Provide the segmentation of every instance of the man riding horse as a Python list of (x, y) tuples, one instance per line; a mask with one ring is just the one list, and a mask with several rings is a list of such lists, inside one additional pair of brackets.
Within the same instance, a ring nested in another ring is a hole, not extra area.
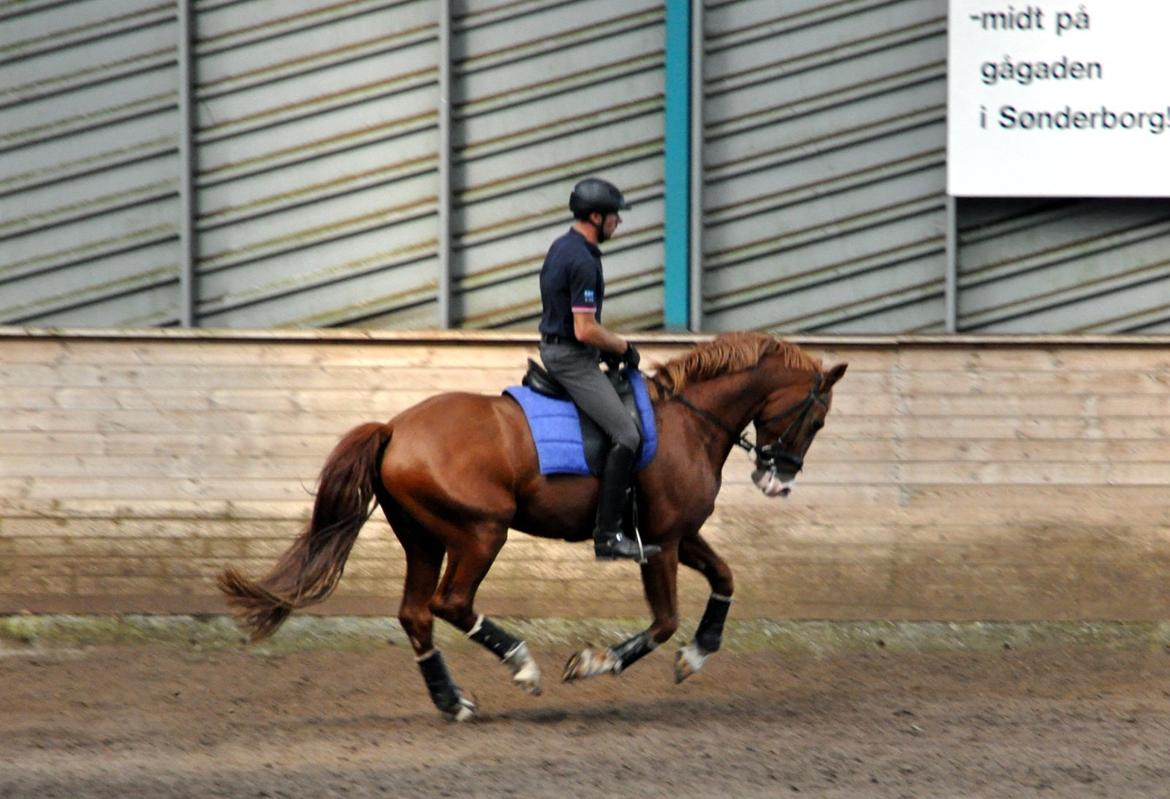
[(624, 362), (627, 367), (638, 368), (640, 357), (635, 346), (600, 324), (605, 288), (599, 245), (612, 237), (621, 221), (619, 211), (631, 208), (615, 185), (599, 178), (588, 178), (577, 183), (570, 196), (569, 206), (576, 220), (569, 230), (552, 243), (539, 274), (543, 309), (539, 329), (541, 336), (540, 354), (545, 367), (573, 399), (574, 403), (608, 435), (611, 444), (605, 460), (593, 533), (595, 557), (605, 560), (624, 558), (640, 560), (660, 553), (657, 545), (642, 545), (625, 535), (621, 526), (627, 490), (630, 484), (640, 440), (639, 432), (610, 380), (599, 370), (599, 361)]
[[(694, 637), (676, 653), (675, 680), (688, 679), (719, 648), (734, 589), (732, 570), (705, 539), (700, 529), (713, 512), (729, 453), (738, 446), (755, 456), (751, 481), (768, 497), (787, 496), (830, 409), (833, 388), (846, 371), (846, 363), (828, 368), (795, 345), (758, 332), (726, 333), (662, 364), (651, 377), (650, 414), (644, 443), (597, 363), (605, 355), (637, 367), (638, 350), (599, 324), (604, 288), (598, 244), (613, 235), (628, 204), (614, 185), (590, 178), (576, 185), (569, 203), (577, 222), (550, 247), (540, 279), (544, 304), (541, 355), (549, 370), (611, 439), (600, 490), (590, 471), (546, 472), (525, 410), (512, 394), (491, 396), (463, 391), (440, 394), (403, 410), (388, 421), (359, 424), (341, 438), (323, 465), (311, 516), (301, 533), (265, 576), (254, 581), (229, 566), (218, 579), (233, 612), (255, 641), (271, 635), (296, 610), (325, 600), (338, 584), (355, 540), (375, 507), (381, 507), (402, 548), (407, 564), (398, 616), (434, 705), (448, 718), (461, 722), (476, 717), (478, 704), (455, 683), (433, 636), (435, 619), (445, 621), (496, 656), (511, 671), (513, 683), (534, 696), (541, 692), (541, 671), (525, 643), (475, 608), (476, 592), (513, 530), (541, 538), (587, 540), (591, 521), (598, 558), (651, 556), (641, 568), (642, 587), (653, 617), (649, 627), (607, 648), (586, 647), (571, 657), (561, 677), (565, 682), (623, 672), (672, 636), (679, 625), (677, 574), (680, 564), (703, 575), (712, 591)], [(624, 496), (639, 443), (647, 461), (638, 476), (638, 529), (651, 546), (640, 548), (620, 530)], [(749, 424), (755, 426), (755, 443), (742, 432)]]

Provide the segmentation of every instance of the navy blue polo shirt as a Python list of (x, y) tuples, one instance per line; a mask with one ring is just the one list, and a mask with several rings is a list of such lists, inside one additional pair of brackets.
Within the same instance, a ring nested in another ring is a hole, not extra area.
[(540, 272), (540, 286), (543, 309), (539, 330), (542, 335), (553, 335), (574, 339), (573, 312), (592, 312), (600, 323), (604, 291), (604, 284), (600, 249), (571, 227), (568, 232), (555, 240), (550, 247)]

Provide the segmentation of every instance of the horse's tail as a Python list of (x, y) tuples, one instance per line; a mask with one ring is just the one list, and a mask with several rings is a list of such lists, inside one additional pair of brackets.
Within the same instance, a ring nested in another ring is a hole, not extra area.
[(274, 633), (293, 611), (322, 601), (331, 594), (343, 574), (344, 566), (360, 530), (371, 514), (380, 461), (391, 435), (391, 427), (385, 424), (366, 423), (348, 432), (336, 446), (322, 468), (311, 520), (294, 543), (263, 579), (253, 582), (229, 566), (218, 578), (218, 587), (227, 595), (227, 602), (238, 622), (249, 631), (253, 643)]

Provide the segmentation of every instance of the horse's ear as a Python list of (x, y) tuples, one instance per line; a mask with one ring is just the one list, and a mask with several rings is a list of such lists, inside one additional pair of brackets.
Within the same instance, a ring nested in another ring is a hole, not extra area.
[(841, 378), (845, 374), (848, 364), (842, 363), (835, 366), (826, 373), (824, 384), (822, 388), (827, 391), (833, 387)]

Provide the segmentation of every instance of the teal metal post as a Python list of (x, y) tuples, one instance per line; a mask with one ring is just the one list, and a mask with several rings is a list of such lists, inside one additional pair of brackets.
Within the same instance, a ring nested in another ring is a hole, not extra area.
[(665, 214), (664, 327), (668, 329), (687, 329), (690, 319), (690, 164), (690, 146), (691, 58), (690, 47), (691, 25), (691, 0), (666, 0), (665, 87)]

